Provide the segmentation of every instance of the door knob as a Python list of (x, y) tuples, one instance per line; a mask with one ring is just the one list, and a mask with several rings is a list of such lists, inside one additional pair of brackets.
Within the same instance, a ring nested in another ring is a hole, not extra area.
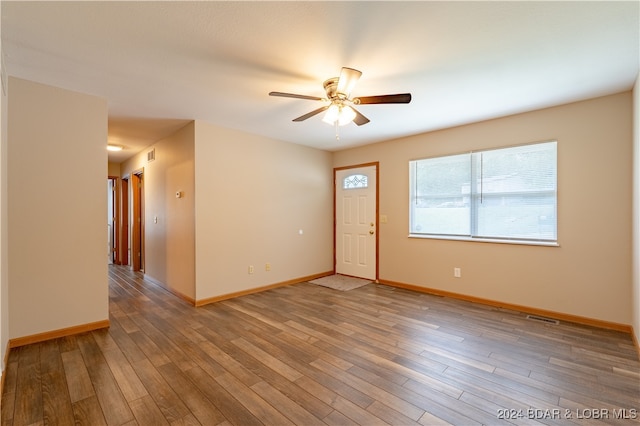
[(374, 230), (370, 230), (369, 233), (371, 235), (375, 234), (374, 233)]

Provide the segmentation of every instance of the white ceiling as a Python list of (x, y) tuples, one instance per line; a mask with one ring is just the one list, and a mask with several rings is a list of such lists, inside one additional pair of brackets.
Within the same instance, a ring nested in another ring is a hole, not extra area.
[[(120, 161), (172, 132), (193, 119), (331, 151), (624, 91), (632, 88), (639, 71), (640, 9), (639, 1), (619, 2), (212, 2), (1, 2), (3, 59), (7, 74), (102, 97), (109, 101), (109, 141), (126, 146), (122, 154), (110, 155), (111, 161)], [(357, 108), (372, 121), (361, 127), (351, 124), (340, 128), (340, 141), (336, 141), (334, 129), (321, 121), (321, 114), (298, 124), (290, 120), (323, 105), (316, 101), (271, 97), (267, 93), (275, 90), (324, 97), (322, 81), (338, 75), (344, 65), (364, 72), (352, 95), (362, 96), (411, 92), (414, 98), (409, 105), (362, 105)]]

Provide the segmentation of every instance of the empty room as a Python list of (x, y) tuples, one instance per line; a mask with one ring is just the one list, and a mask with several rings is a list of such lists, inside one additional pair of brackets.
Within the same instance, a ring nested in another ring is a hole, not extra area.
[(113, 425), (309, 425), (640, 424), (640, 1), (539, 2), (369, 2), (247, 2), (243, 1), (55, 2), (6, 1), (1, 3), (0, 296), (0, 348), (2, 352), (2, 425), (62, 424)]

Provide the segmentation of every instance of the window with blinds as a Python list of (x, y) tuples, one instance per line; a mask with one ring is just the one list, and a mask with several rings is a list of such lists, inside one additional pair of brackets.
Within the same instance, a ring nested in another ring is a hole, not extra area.
[(415, 236), (453, 237), (467, 239), (510, 240), (557, 243), (557, 141), (547, 142), (440, 157), (410, 161), (410, 235)]

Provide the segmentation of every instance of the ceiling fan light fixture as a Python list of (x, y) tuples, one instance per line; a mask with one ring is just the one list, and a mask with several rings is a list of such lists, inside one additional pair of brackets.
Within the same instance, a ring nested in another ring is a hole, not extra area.
[(356, 114), (354, 110), (349, 106), (344, 106), (340, 109), (340, 113), (338, 119), (338, 124), (341, 126), (345, 125), (352, 122), (356, 116)]
[(355, 111), (349, 106), (342, 105), (338, 105), (334, 103), (328, 109), (322, 121), (328, 124), (333, 125), (337, 124), (343, 126), (352, 122), (356, 116)]
[(333, 125), (338, 118), (340, 114), (340, 109), (337, 104), (333, 104), (331, 105), (330, 105), (325, 114), (322, 120), (324, 122), (328, 124)]

